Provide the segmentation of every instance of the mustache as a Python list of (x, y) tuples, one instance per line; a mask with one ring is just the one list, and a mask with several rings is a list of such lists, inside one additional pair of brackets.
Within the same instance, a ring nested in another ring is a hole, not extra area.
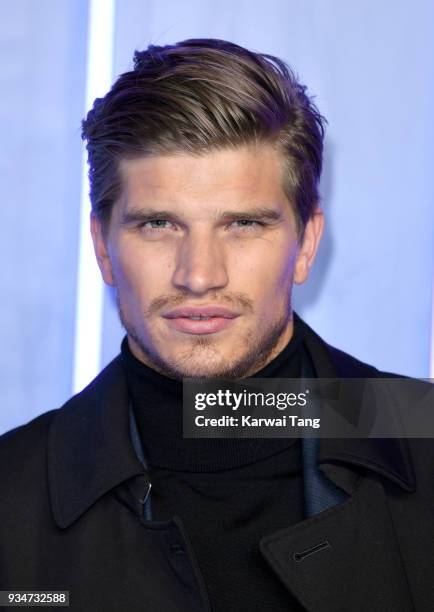
[(217, 292), (213, 294), (209, 293), (205, 298), (197, 298), (193, 299), (191, 293), (187, 291), (183, 292), (182, 291), (174, 295), (163, 295), (151, 301), (150, 305), (145, 312), (145, 316), (156, 314), (163, 309), (173, 308), (185, 305), (194, 306), (198, 301), (202, 304), (206, 301), (206, 305), (223, 305), (235, 307), (241, 307), (247, 311), (253, 312), (253, 301), (245, 294), (237, 292), (218, 294)]

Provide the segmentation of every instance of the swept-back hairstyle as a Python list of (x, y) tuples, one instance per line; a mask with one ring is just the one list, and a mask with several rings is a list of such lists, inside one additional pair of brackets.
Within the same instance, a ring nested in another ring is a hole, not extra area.
[(284, 163), (283, 188), (294, 209), (299, 237), (318, 202), (318, 186), (321, 170), (325, 121), (290, 68), (281, 60), (272, 56), (253, 52), (230, 42), (214, 39), (192, 39), (165, 46), (151, 46), (134, 54), (134, 69), (119, 76), (104, 98), (97, 98), (82, 125), (82, 136), (87, 142), (92, 210), (106, 228), (113, 205), (120, 195), (119, 161), (125, 159), (183, 152), (199, 155), (216, 149), (268, 142), (282, 152)]

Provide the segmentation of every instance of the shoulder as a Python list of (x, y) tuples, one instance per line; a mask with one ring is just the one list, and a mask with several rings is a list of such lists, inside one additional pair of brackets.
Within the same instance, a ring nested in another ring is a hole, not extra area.
[[(410, 377), (397, 373), (381, 370), (325, 342), (315, 332), (311, 331), (326, 352), (340, 378), (355, 378), (378, 379), (379, 387), (379, 393), (386, 391), (388, 399), (382, 406), (383, 410), (387, 404), (391, 409), (399, 407), (399, 418), (405, 423), (406, 431), (413, 431), (413, 434), (407, 435), (401, 440), (402, 444), (407, 450), (418, 488), (431, 499), (434, 476), (434, 439), (427, 434), (428, 430), (423, 429), (424, 424), (434, 423), (434, 385), (428, 381)], [(418, 427), (414, 417), (419, 411), (424, 417), (424, 421)], [(387, 440), (378, 440), (379, 445), (385, 450), (387, 446)]]
[[(400, 408), (400, 414), (407, 414), (411, 424), (414, 415), (423, 409), (424, 418), (429, 419), (429, 423), (434, 422), (434, 386), (426, 381), (379, 369), (371, 364), (365, 362), (326, 342), (304, 321), (294, 313), (296, 320), (303, 332), (303, 336), (313, 361), (319, 378), (350, 378), (384, 379), (384, 383), (379, 382), (378, 391), (386, 391), (388, 395), (388, 403), (383, 403), (383, 408), (386, 404), (391, 407), (395, 406)], [(406, 437), (406, 444), (411, 450), (411, 454), (414, 460), (416, 472), (425, 472), (432, 481), (434, 477), (434, 440), (428, 437), (423, 438), (419, 431), (418, 436)]]
[(363, 376), (376, 377), (386, 375), (386, 373), (379, 370), (371, 364), (366, 363), (351, 355), (331, 345), (324, 343), (328, 351), (333, 362), (339, 371), (342, 377), (357, 377), (358, 374), (363, 373)]
[(375, 378), (379, 376), (387, 376), (387, 373), (379, 371), (376, 367), (361, 360), (328, 343), (302, 319), (294, 312), (294, 319), (301, 332), (305, 344), (314, 363), (318, 378)]
[(45, 465), (48, 437), (54, 422), (77, 421), (92, 410), (92, 406), (104, 397), (112, 397), (123, 384), (122, 369), (118, 356), (84, 389), (79, 393), (73, 396), (62, 406), (39, 415), (27, 423), (11, 430), (0, 436), (0, 481), (3, 487), (7, 482), (15, 483), (24, 477), (28, 479), (39, 469)]
[(42, 456), (45, 450), (45, 442), (48, 430), (52, 421), (54, 415), (59, 409), (54, 409), (38, 416), (26, 424), (13, 429), (0, 436), (0, 473), (1, 481), (5, 482), (5, 476), (13, 482), (14, 482), (25, 466), (35, 465), (36, 458)]
[[(40, 415), (33, 419), (28, 423), (11, 430), (0, 437), (0, 532), (3, 545), (7, 547), (8, 539), (15, 531), (15, 525), (20, 524), (31, 525), (36, 514), (41, 515), (41, 507), (44, 507), (48, 500), (47, 440), (49, 430), (55, 416), (59, 409), (55, 409)], [(44, 510), (43, 515), (48, 515)]]

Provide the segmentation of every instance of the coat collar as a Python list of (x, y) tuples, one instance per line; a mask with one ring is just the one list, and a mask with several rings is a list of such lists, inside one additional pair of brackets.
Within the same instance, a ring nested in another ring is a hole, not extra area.
[(107, 492), (128, 479), (144, 473), (144, 469), (135, 453), (131, 442), (128, 405), (128, 394), (125, 376), (119, 356), (97, 376), (93, 382), (80, 393), (69, 400), (55, 415), (50, 428), (48, 442), (48, 472), (50, 493), (54, 517), (59, 527), (64, 528), (71, 524), (96, 501)]
[[(60, 529), (68, 527), (106, 493), (134, 476), (144, 476), (144, 469), (135, 452), (131, 441), (126, 378), (120, 358), (116, 357), (97, 377), (93, 382), (80, 393), (72, 398), (53, 416), (48, 439), (48, 467), (49, 487), (54, 517)], [(389, 479), (409, 492), (415, 489), (415, 481), (407, 441), (403, 439), (330, 440), (321, 438), (318, 460), (325, 472), (332, 466), (339, 472), (339, 466), (346, 465), (371, 470)], [(370, 378), (383, 375), (373, 367), (363, 363), (328, 345), (305, 323), (297, 317), (305, 332), (306, 344), (319, 378), (334, 377)], [(344, 470), (340, 476), (348, 481), (348, 473)]]
[[(408, 442), (405, 438), (399, 438), (331, 439), (321, 438), (319, 442), (318, 464), (329, 477), (348, 492), (352, 490), (356, 480), (354, 472), (354, 478), (349, 478), (347, 472), (340, 469), (342, 465), (348, 464), (357, 469), (364, 468), (387, 478), (404, 489), (410, 492), (414, 491), (416, 486), (414, 472)], [(318, 378), (373, 378), (394, 376), (378, 370), (325, 343), (310, 327), (295, 314), (295, 317), (303, 329), (303, 333), (308, 351), (312, 359)]]

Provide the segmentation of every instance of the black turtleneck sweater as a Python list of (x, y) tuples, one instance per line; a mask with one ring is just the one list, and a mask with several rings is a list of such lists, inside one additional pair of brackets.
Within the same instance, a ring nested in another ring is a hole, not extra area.
[[(262, 538), (303, 520), (303, 485), (301, 467), (300, 444), (294, 439), (184, 439), (182, 433), (182, 383), (165, 377), (134, 358), (124, 338), (121, 351), (139, 432), (147, 461), (152, 485), (151, 501), (153, 520), (165, 520), (179, 516), (191, 543), (207, 588), (212, 610), (218, 612), (265, 610), (280, 612), (301, 609), (297, 603), (262, 556), (258, 545)], [(253, 377), (270, 378), (300, 377), (304, 346), (300, 328), (295, 321), (293, 337), (283, 351)]]

